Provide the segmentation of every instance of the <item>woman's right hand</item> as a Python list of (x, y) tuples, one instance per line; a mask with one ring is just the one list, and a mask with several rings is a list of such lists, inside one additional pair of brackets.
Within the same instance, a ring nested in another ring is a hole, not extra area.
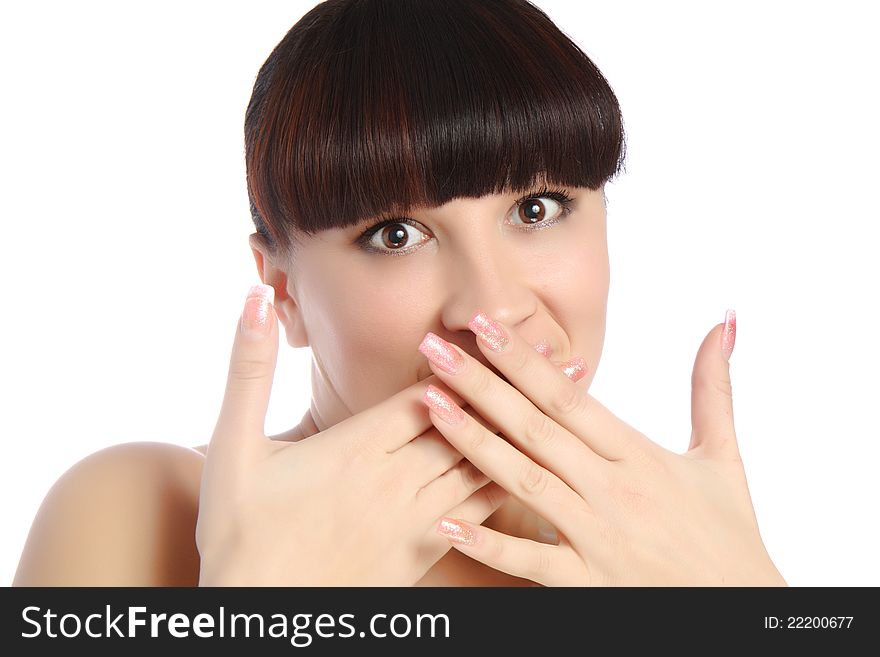
[[(196, 540), (201, 559), (199, 586), (258, 585), (287, 586), (356, 585), (414, 585), (451, 547), (434, 529), (442, 516), (460, 517), (480, 525), (501, 503), (508, 494), (468, 462), (434, 429), (421, 398), (431, 379), (420, 382), (322, 432), (296, 442), (273, 441), (263, 433), (278, 349), (278, 324), (273, 305), (274, 289), (260, 284), (251, 290), (235, 337), (224, 400), (208, 450), (202, 477)], [(477, 420), (495, 432), (483, 419), (471, 412)]]

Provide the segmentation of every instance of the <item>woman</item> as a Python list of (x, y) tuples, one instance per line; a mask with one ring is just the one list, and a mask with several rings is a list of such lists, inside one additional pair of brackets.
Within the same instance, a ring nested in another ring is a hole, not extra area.
[[(49, 493), (32, 528), (16, 577), (16, 584), (510, 585), (785, 584), (761, 542), (736, 444), (728, 365), (736, 330), (733, 313), (707, 334), (694, 365), (691, 444), (686, 455), (672, 454), (617, 418), (587, 393), (602, 352), (609, 278), (604, 184), (622, 170), (625, 137), (617, 99), (597, 67), (542, 12), (526, 1), (329, 0), (307, 13), (276, 47), (258, 74), (245, 122), (247, 181), (256, 231), (250, 242), (261, 281), (248, 296), (234, 340), (226, 392), (210, 446), (190, 450), (159, 444), (126, 444), (96, 453), (67, 472)], [(263, 430), (281, 323), (291, 347), (312, 347), (312, 405), (296, 428), (267, 440)]]

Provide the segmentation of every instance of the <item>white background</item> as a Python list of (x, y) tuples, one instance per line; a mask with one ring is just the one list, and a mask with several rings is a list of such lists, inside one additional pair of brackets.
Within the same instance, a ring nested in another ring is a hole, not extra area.
[[(685, 451), (690, 433), (690, 375), (697, 347), (729, 306), (738, 312), (738, 337), (732, 360), (736, 428), (762, 536), (778, 568), (792, 585), (880, 585), (877, 469), (880, 458), (877, 289), (878, 155), (880, 150), (876, 23), (865, 2), (632, 3), (540, 0), (536, 3), (594, 59), (620, 97), (628, 134), (628, 171), (608, 189), (612, 278), (605, 352), (591, 392), (619, 416), (671, 450)], [(244, 176), (242, 122), (255, 75), (270, 51), (313, 2), (6, 3), (0, 18), (0, 125), (1, 317), (0, 436), (2, 440), (0, 582), (10, 583), (30, 524), (49, 486), (73, 463), (97, 449), (124, 441), (163, 441), (193, 446), (208, 441), (222, 396), (231, 341), (245, 292), (258, 278), (246, 240), (251, 231)], [(292, 426), (308, 407), (309, 352), (283, 346), (267, 426), (270, 434)]]

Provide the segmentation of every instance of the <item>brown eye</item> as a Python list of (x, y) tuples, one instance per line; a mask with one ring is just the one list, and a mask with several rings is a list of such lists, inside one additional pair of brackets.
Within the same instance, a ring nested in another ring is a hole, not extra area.
[(368, 230), (358, 241), (362, 248), (369, 251), (392, 255), (403, 255), (417, 248), (431, 237), (430, 235), (409, 220), (400, 220), (396, 221), (390, 221)]
[(515, 209), (516, 218), (512, 222), (517, 226), (541, 224), (534, 229), (548, 227), (567, 214), (567, 205), (549, 196), (535, 196), (527, 198), (523, 201), (519, 202)]
[(529, 198), (519, 206), (518, 214), (519, 218), (523, 220), (524, 223), (531, 224), (542, 221), (546, 215), (546, 209), (542, 200), (538, 198)]
[(398, 249), (406, 245), (408, 238), (408, 232), (403, 224), (396, 223), (387, 225), (382, 229), (381, 234), (383, 245), (391, 249)]

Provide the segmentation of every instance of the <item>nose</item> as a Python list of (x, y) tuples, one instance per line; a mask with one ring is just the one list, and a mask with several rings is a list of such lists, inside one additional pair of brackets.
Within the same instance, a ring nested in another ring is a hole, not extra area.
[(472, 336), (467, 324), (479, 309), (490, 317), (512, 327), (516, 327), (537, 311), (537, 300), (522, 262), (502, 245), (487, 240), (457, 251), (448, 269), (447, 294), (441, 312), (441, 320), (445, 329), (451, 333), (465, 331)]

